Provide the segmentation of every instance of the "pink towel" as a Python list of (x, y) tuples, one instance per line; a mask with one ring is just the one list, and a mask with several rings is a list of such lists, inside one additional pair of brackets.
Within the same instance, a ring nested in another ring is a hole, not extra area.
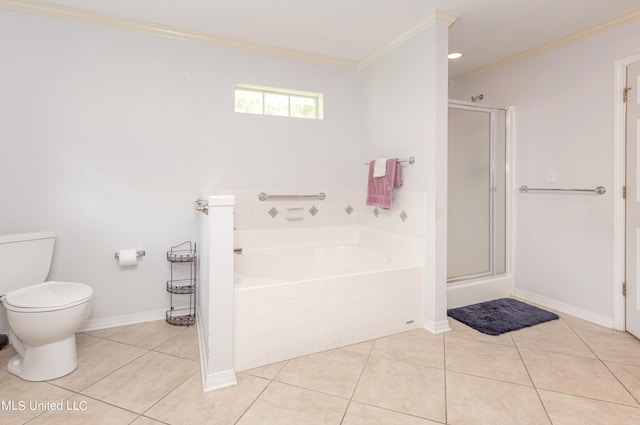
[(366, 205), (378, 206), (385, 209), (391, 208), (394, 195), (394, 188), (402, 186), (402, 168), (398, 163), (397, 158), (391, 158), (386, 160), (386, 176), (373, 178), (375, 162), (371, 160), (369, 172)]

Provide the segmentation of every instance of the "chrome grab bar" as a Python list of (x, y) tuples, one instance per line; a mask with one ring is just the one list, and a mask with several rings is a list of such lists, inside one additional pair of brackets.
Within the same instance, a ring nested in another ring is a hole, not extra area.
[(318, 194), (314, 195), (269, 195), (264, 192), (258, 193), (258, 198), (260, 201), (264, 201), (268, 199), (279, 199), (283, 200), (292, 199), (302, 199), (306, 198), (323, 200), (326, 198), (326, 194), (323, 191)]
[(195, 201), (196, 207), (195, 209), (207, 215), (208, 215), (208, 203), (207, 201), (198, 199), (198, 200)]
[(606, 194), (606, 188), (602, 186), (598, 186), (594, 189), (582, 189), (560, 188), (530, 188), (526, 185), (522, 185), (519, 189), (520, 192), (526, 193), (532, 191), (547, 191), (554, 192), (552, 191), (569, 192), (593, 192), (599, 195)]

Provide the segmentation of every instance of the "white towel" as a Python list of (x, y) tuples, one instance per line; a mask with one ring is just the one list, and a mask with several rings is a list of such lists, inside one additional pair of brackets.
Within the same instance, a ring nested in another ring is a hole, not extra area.
[(387, 158), (380, 158), (375, 160), (374, 165), (374, 171), (373, 176), (374, 178), (387, 176), (386, 175), (386, 168)]

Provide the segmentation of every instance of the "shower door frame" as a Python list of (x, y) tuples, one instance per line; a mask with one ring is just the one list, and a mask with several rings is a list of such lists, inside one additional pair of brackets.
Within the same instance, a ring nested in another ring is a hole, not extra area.
[(505, 240), (504, 255), (505, 271), (498, 274), (507, 274), (509, 269), (507, 258), (508, 254), (508, 233), (507, 229), (508, 221), (508, 207), (507, 190), (509, 178), (508, 173), (508, 167), (509, 157), (508, 153), (509, 137), (509, 128), (510, 114), (509, 108), (500, 107), (454, 100), (449, 100), (448, 104), (448, 108), (485, 112), (490, 114), (490, 139), (489, 144), (490, 170), (490, 188), (489, 213), (490, 217), (489, 230), (490, 234), (489, 241), (489, 271), (457, 276), (453, 278), (447, 278), (447, 284), (453, 284), (466, 282), (475, 279), (497, 276), (495, 264), (496, 260), (495, 254), (497, 233), (496, 235), (497, 217), (496, 211), (497, 173), (497, 130), (497, 114), (499, 110), (503, 111), (505, 115), (505, 127), (504, 131), (505, 143), (505, 186), (504, 190), (505, 202), (504, 232)]

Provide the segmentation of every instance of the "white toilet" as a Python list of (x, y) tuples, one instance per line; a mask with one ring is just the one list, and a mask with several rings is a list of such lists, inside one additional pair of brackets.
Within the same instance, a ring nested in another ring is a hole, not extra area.
[(69, 374), (77, 368), (75, 333), (87, 319), (93, 295), (92, 287), (82, 283), (49, 281), (45, 282), (51, 266), (56, 236), (55, 232), (40, 232), (0, 235), (0, 296), (0, 302), (6, 310), (9, 327), (9, 339), (18, 354), (11, 358), (7, 367), (8, 371), (27, 381), (41, 381), (53, 379)]

